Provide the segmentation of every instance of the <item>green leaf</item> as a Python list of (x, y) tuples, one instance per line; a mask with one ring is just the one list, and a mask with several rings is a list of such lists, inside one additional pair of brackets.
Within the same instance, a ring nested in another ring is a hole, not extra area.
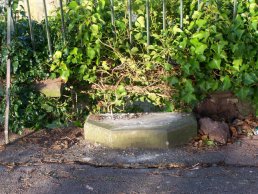
[(17, 71), (19, 66), (19, 62), (17, 61), (13, 61), (12, 66), (13, 69), (13, 73), (17, 73), (15, 72)]
[(70, 71), (68, 70), (63, 70), (62, 72), (61, 70), (61, 75), (60, 76), (63, 81), (64, 79), (64, 82), (67, 82), (70, 75)]
[(168, 83), (172, 86), (173, 86), (179, 83), (179, 82), (178, 78), (173, 76), (174, 77), (169, 77), (168, 79)]
[(197, 53), (195, 54), (202, 55), (203, 55), (204, 51), (207, 49), (207, 45), (205, 44), (200, 44), (201, 45), (197, 45), (199, 46), (197, 47), (195, 52)]
[(193, 58), (189, 60), (190, 66), (191, 72), (192, 70), (191, 74), (193, 74), (195, 72), (200, 70), (200, 66), (199, 62), (195, 59), (193, 59)]
[(165, 103), (166, 107), (166, 109), (165, 107), (166, 112), (173, 112), (175, 109), (174, 103), (173, 103), (169, 101)]
[(173, 34), (184, 32), (177, 26), (174, 26), (172, 30)]
[(142, 37), (142, 33), (138, 32), (140, 33), (135, 34), (134, 36), (136, 40), (140, 40)]
[(75, 1), (71, 1), (68, 6), (70, 9), (74, 10), (79, 6), (77, 2)]
[(93, 36), (97, 36), (99, 32), (99, 26), (95, 24), (92, 24), (90, 28)]
[(136, 54), (139, 50), (137, 47), (133, 47), (131, 50), (132, 54)]
[(235, 33), (239, 40), (240, 39), (241, 39), (245, 31), (243, 30), (241, 30), (239, 29), (235, 31)]
[(239, 98), (240, 96), (240, 99), (246, 99), (250, 91), (250, 88), (245, 87), (241, 87), (239, 90), (239, 91), (236, 92), (236, 94)]
[(105, 0), (99, 0), (98, 3), (98, 7), (99, 5), (100, 9), (104, 9), (106, 2)]
[(54, 71), (56, 69), (57, 65), (53, 64), (51, 64), (50, 69), (50, 71)]
[(69, 53), (72, 55), (77, 55), (78, 51), (78, 48), (76, 47), (74, 47), (72, 51)]
[(117, 94), (121, 96), (125, 96), (127, 93), (125, 87), (123, 85), (119, 85), (116, 91)]
[(53, 57), (55, 58), (53, 59), (60, 59), (62, 56), (62, 52), (60, 51), (56, 51)]
[(186, 38), (182, 39), (184, 40), (179, 43), (180, 48), (185, 49), (188, 41), (188, 38), (184, 37)]
[(187, 94), (182, 96), (182, 100), (188, 104), (192, 103), (196, 101), (196, 96), (195, 95), (191, 93), (187, 93)]
[(256, 21), (252, 21), (251, 25), (253, 29), (253, 30), (257, 31), (258, 20)]
[(95, 58), (96, 54), (95, 50), (93, 48), (89, 47), (87, 49), (87, 55), (91, 60)]
[(172, 69), (172, 65), (168, 63), (164, 63), (164, 67), (166, 71), (170, 71)]
[(141, 17), (138, 17), (135, 23), (135, 26), (142, 28), (145, 28), (145, 18), (143, 16), (139, 16)]
[(210, 146), (214, 146), (215, 144), (213, 140), (205, 140), (204, 143), (205, 145)]
[(103, 66), (104, 70), (108, 71), (106, 70), (110, 70), (110, 67), (108, 66), (106, 61), (103, 61), (102, 64), (102, 68)]
[(217, 80), (209, 79), (208, 80), (204, 80), (202, 81), (198, 84), (201, 90), (205, 92), (210, 91), (216, 91), (218, 88), (218, 82)]
[(228, 43), (225, 41), (221, 41), (217, 43), (212, 45), (211, 47), (212, 51), (213, 49), (214, 51), (217, 55), (221, 55), (222, 51), (223, 53), (223, 49)]
[(181, 94), (182, 100), (189, 104), (194, 102), (195, 100), (196, 102), (196, 97), (194, 93), (195, 90), (192, 84), (192, 81), (190, 80), (184, 80), (184, 84), (183, 82), (184, 86), (182, 90), (181, 89)]
[(241, 66), (243, 61), (242, 58), (238, 58), (240, 59), (234, 59), (233, 62), (233, 69), (237, 71), (239, 71), (240, 66)]
[(190, 40), (191, 44), (195, 47), (194, 52), (198, 55), (203, 55), (204, 52), (208, 47), (206, 44), (199, 42), (197, 38), (194, 38)]
[(181, 67), (181, 68), (186, 75), (189, 75), (190, 74), (190, 70), (191, 64), (187, 63), (185, 65), (184, 63)]
[(219, 79), (223, 82), (222, 89), (223, 90), (225, 90), (223, 91), (230, 89), (231, 85), (232, 85), (231, 82), (230, 78), (227, 74), (226, 76)]
[(196, 21), (196, 25), (197, 24), (199, 28), (201, 28), (207, 24), (207, 20), (205, 19), (199, 19)]
[(217, 57), (216, 57), (214, 58), (213, 59), (213, 60), (209, 62), (208, 66), (212, 69), (216, 69), (220, 70), (221, 66), (220, 67), (221, 63), (221, 59)]
[(49, 113), (53, 111), (53, 107), (47, 104), (43, 104), (42, 107), (45, 111)]
[(200, 40), (203, 39), (207, 39), (209, 36), (209, 32), (205, 31), (201, 31), (194, 33), (192, 36), (192, 38), (196, 38)]
[(244, 85), (246, 85), (247, 86), (252, 84), (256, 82), (255, 77), (254, 76), (256, 75), (252, 75), (250, 72), (250, 74), (248, 73), (244, 73), (244, 81), (243, 79)]
[(84, 75), (86, 68), (87, 70), (87, 65), (81, 65), (79, 70), (79, 74), (82, 75)]
[(157, 95), (154, 93), (150, 93), (149, 92), (148, 97), (151, 101), (155, 102), (156, 98), (157, 100)]
[(198, 19), (197, 21), (201, 20), (199, 18), (202, 16), (202, 12), (196, 11), (195, 10), (192, 16), (193, 19)]

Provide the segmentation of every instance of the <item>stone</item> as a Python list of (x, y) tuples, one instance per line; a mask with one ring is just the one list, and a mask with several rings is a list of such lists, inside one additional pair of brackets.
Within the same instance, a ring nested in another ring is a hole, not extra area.
[(221, 121), (232, 122), (236, 119), (239, 118), (243, 118), (249, 115), (255, 115), (255, 109), (251, 103), (246, 101), (243, 101), (237, 98), (233, 93), (229, 92), (218, 92), (210, 95), (195, 108), (195, 112), (196, 112), (198, 118), (205, 117), (209, 117), (215, 120)]
[(204, 118), (201, 118), (199, 121), (200, 129), (200, 133), (204, 135), (208, 135), (209, 139), (215, 141), (216, 141), (222, 144), (226, 144), (228, 139), (229, 137), (230, 139), (230, 133), (229, 126), (224, 122), (215, 121), (210, 118), (206, 118), (208, 117)]
[(61, 97), (61, 91), (62, 83), (63, 83), (61, 79), (59, 78), (55, 79), (49, 79), (40, 81), (37, 83), (36, 84), (36, 88), (42, 93), (48, 97)]
[(197, 133), (197, 122), (195, 117), (193, 114), (181, 113), (152, 113), (130, 114), (124, 114), (108, 114), (92, 115), (88, 116), (84, 126), (84, 135), (85, 139), (93, 143), (98, 143), (113, 148), (168, 148), (182, 145), (188, 143), (190, 139), (196, 137)]

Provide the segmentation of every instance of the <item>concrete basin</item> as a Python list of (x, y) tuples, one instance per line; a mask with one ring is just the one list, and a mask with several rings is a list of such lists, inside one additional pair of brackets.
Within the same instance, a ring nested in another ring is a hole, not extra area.
[(84, 126), (84, 135), (86, 140), (95, 143), (99, 143), (112, 148), (168, 148), (186, 144), (189, 140), (197, 135), (197, 121), (193, 114), (183, 113), (138, 113), (134, 114), (109, 114), (89, 115)]

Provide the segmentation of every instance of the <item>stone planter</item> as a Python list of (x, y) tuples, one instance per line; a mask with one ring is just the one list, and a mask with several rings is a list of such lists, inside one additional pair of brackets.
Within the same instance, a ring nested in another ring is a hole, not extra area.
[(189, 140), (197, 135), (197, 123), (195, 118), (192, 114), (180, 113), (143, 113), (139, 114), (110, 114), (90, 115), (87, 119), (84, 126), (84, 135), (86, 140), (95, 143), (99, 143), (112, 148), (168, 148), (186, 144)]

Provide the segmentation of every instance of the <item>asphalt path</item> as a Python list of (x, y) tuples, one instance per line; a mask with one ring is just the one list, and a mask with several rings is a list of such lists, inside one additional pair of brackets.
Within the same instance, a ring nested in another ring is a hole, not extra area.
[(184, 193), (235, 193), (241, 193), (246, 194), (251, 193), (256, 194), (258, 190), (258, 167), (222, 166), (211, 166), (207, 167), (195, 166), (191, 168), (176, 168), (168, 170), (164, 169), (125, 169), (103, 168), (97, 168), (86, 165), (68, 164), (43, 164), (39, 166), (28, 166), (11, 168), (0, 166), (0, 194), (14, 194), (18, 193), (25, 194), (56, 194), (60, 193), (67, 194), (104, 193), (102, 194), (113, 193)]

